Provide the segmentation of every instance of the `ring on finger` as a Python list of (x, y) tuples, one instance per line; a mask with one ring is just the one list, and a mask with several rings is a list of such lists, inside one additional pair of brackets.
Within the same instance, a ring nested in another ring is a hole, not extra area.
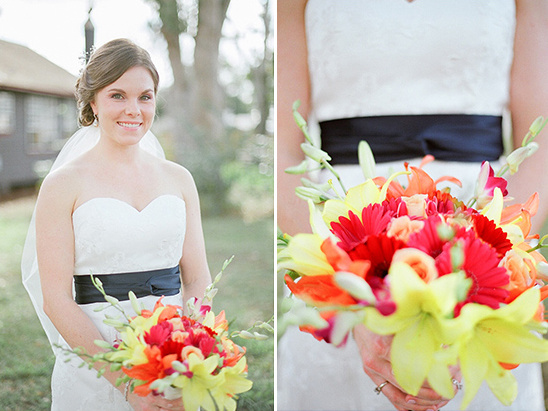
[(381, 391), (382, 393), (382, 389), (385, 385), (389, 384), (389, 381), (384, 381), (384, 382), (378, 385), (374, 390), (377, 395), (380, 395)]
[(454, 384), (457, 389), (457, 390), (461, 390), (463, 388), (463, 384), (454, 378), (452, 380), (453, 386)]

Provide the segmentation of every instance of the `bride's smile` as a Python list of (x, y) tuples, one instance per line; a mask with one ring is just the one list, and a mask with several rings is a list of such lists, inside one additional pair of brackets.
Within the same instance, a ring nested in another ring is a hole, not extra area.
[(154, 83), (150, 73), (145, 67), (137, 66), (129, 69), (116, 81), (97, 92), (95, 98), (91, 103), (92, 108), (97, 117), (97, 121), (103, 135), (120, 145), (133, 145), (139, 142), (144, 135), (150, 128), (153, 122), (155, 111), (155, 102)]

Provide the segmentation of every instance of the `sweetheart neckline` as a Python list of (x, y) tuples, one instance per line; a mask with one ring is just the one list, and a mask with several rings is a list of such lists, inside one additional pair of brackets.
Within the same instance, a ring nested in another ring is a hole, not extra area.
[(79, 209), (80, 210), (83, 206), (89, 203), (98, 200), (106, 200), (118, 202), (126, 205), (137, 213), (141, 214), (150, 206), (155, 202), (160, 199), (166, 197), (172, 197), (181, 201), (185, 203), (184, 199), (176, 195), (172, 194), (163, 194), (154, 198), (149, 202), (140, 210), (135, 207), (131, 204), (124, 200), (113, 197), (95, 197), (85, 201), (81, 204), (72, 212), (73, 217)]

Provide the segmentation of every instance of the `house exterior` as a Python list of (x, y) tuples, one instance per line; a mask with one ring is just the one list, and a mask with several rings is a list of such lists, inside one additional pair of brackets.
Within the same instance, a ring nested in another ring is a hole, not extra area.
[(0, 192), (4, 192), (13, 187), (29, 185), (37, 181), (49, 162), (53, 160), (66, 140), (73, 134), (77, 127), (77, 112), (74, 91), (76, 79), (73, 75), (26, 47), (18, 44), (0, 40)]

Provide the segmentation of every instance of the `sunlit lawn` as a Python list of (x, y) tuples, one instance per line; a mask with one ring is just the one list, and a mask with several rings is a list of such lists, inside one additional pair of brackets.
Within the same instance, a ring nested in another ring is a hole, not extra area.
[[(50, 410), (50, 380), (53, 358), (47, 340), (35, 315), (30, 301), (20, 281), (20, 258), (33, 203), (33, 198), (26, 198), (0, 204), (0, 410)], [(225, 272), (215, 303), (216, 310), (225, 309), (229, 320), (235, 328), (246, 329), (257, 319), (268, 320), (273, 314), (273, 226), (272, 220), (264, 220), (246, 226), (237, 217), (216, 217), (211, 219), (204, 219), (204, 229), (210, 267), (213, 275), (219, 271), (224, 260), (235, 254), (234, 259)], [(273, 339), (261, 342), (236, 341), (248, 347), (249, 376), (254, 382), (254, 388), (240, 397), (238, 410), (273, 410)]]

